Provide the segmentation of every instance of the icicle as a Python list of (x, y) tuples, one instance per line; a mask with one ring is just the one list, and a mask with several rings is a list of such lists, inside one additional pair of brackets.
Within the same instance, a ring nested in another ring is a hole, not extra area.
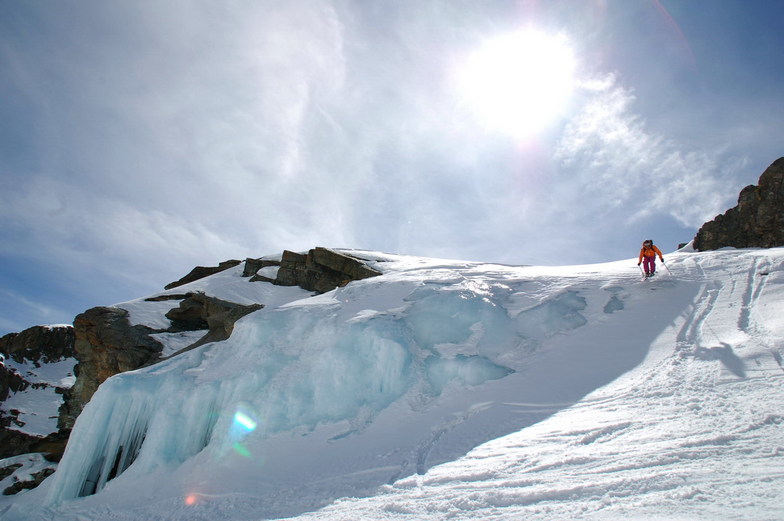
[(53, 483), (49, 498), (54, 503), (75, 497), (93, 494), (101, 490), (109, 480), (121, 474), (134, 462), (142, 448), (150, 419), (150, 415), (154, 408), (154, 397), (149, 389), (133, 389), (131, 380), (121, 375), (105, 382), (77, 420), (59, 470), (52, 479)]

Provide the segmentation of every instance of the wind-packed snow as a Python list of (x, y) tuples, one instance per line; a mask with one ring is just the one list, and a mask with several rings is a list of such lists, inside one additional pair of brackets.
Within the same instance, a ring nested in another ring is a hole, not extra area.
[[(304, 520), (589, 519), (780, 519), (784, 500), (784, 249), (670, 253), (654, 279), (642, 282), (635, 261), (571, 267), (516, 267), (355, 252), (385, 274), (320, 295), (241, 278), (241, 266), (168, 292), (198, 291), (244, 304), (260, 302), (266, 307), (239, 320), (230, 339), (202, 346), (145, 369), (107, 379), (79, 417), (58, 471), (36, 490), (0, 500), (2, 520), (201, 520), (246, 520), (291, 517)], [(160, 327), (174, 302), (138, 302), (123, 303), (135, 322)], [(171, 354), (191, 339), (161, 336)]]

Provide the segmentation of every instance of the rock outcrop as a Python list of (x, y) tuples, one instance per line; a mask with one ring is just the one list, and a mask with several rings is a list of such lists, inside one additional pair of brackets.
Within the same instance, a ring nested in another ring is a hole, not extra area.
[(163, 345), (149, 335), (157, 331), (146, 326), (130, 324), (128, 311), (114, 307), (94, 307), (77, 316), (74, 321), (75, 345), (75, 352), (79, 362), (76, 369), (77, 379), (75, 384), (68, 393), (66, 404), (60, 415), (59, 426), (69, 430), (78, 415), (102, 382), (115, 374), (139, 368), (158, 359)]
[(230, 336), (236, 321), (240, 318), (254, 311), (263, 308), (262, 304), (243, 305), (208, 296), (200, 292), (186, 294), (178, 308), (174, 308), (166, 313), (166, 317), (171, 321), (172, 325), (169, 331), (187, 331), (208, 330), (204, 337), (195, 343), (179, 351), (175, 355), (207, 343), (225, 340)]
[(279, 267), (281, 263), (278, 261), (266, 259), (261, 259), (247, 258), (245, 264), (242, 277), (259, 277), (257, 280), (262, 280), (268, 282), (272, 282), (275, 280), (264, 277), (260, 277), (256, 274), (262, 268), (275, 266)]
[[(25, 389), (29, 384), (18, 373), (6, 368), (5, 364), (0, 364), (0, 402), (5, 401), (11, 393), (19, 392)], [(2, 416), (2, 411), (0, 411), (0, 416)]]
[(222, 262), (216, 267), (208, 267), (198, 266), (186, 275), (177, 281), (170, 283), (165, 286), (166, 291), (183, 285), (229, 269), (240, 264), (243, 261), (237, 260), (228, 260), (223, 262)]
[(74, 329), (70, 326), (35, 326), (18, 333), (10, 333), (0, 338), (0, 353), (21, 363), (25, 359), (34, 363), (49, 363), (58, 361), (64, 358), (74, 357)]
[[(64, 406), (61, 411), (59, 425), (62, 430), (70, 430), (76, 418), (102, 382), (115, 374), (136, 369), (160, 361), (163, 345), (151, 336), (156, 333), (205, 330), (205, 336), (177, 353), (211, 342), (221, 341), (229, 337), (237, 320), (247, 314), (262, 308), (264, 304), (243, 305), (223, 300), (197, 292), (188, 293), (155, 297), (148, 300), (181, 300), (180, 305), (166, 314), (172, 325), (166, 330), (155, 330), (143, 325), (130, 325), (128, 311), (115, 307), (95, 307), (77, 316), (74, 322), (75, 355), (78, 360), (76, 384), (67, 392)], [(382, 274), (368, 266), (362, 260), (325, 248), (311, 249), (306, 255), (285, 250), (280, 262), (258, 259), (248, 259), (244, 271), (246, 277), (267, 266), (279, 266), (276, 279), (255, 276), (251, 280), (263, 280), (284, 286), (300, 286), (307, 290), (322, 293), (344, 285), (353, 280), (358, 280)], [(225, 270), (238, 265), (241, 261), (229, 260), (213, 268), (197, 267), (179, 281), (165, 286), (170, 289)]]
[[(0, 402), (5, 401), (11, 394), (21, 392), (31, 388), (40, 389), (55, 387), (55, 392), (59, 394), (67, 393), (67, 389), (38, 381), (28, 381), (29, 375), (19, 373), (11, 367), (11, 361), (21, 364), (28, 364), (35, 369), (75, 357), (74, 346), (74, 329), (69, 326), (36, 326), (17, 333), (11, 333), (0, 338), (0, 353), (5, 362), (0, 364)], [(31, 435), (19, 430), (23, 425), (19, 418), (19, 411), (3, 409), (0, 412), (0, 459), (32, 452), (45, 453), (50, 460), (57, 461), (63, 453), (68, 432), (60, 430), (44, 437)]]
[[(38, 472), (32, 473), (29, 480), (16, 480), (13, 485), (3, 490), (3, 495), (12, 495), (24, 490), (36, 488), (41, 482), (56, 471), (53, 467), (48, 467)], [(12, 474), (18, 468), (22, 466), (21, 464), (16, 464), (4, 469), (0, 469), (0, 479)]]
[(116, 374), (140, 368), (160, 361), (163, 345), (151, 336), (156, 333), (206, 330), (204, 335), (200, 340), (180, 351), (191, 349), (207, 343), (224, 340), (229, 337), (237, 320), (248, 313), (263, 308), (261, 304), (243, 305), (211, 297), (204, 294), (193, 292), (148, 299), (153, 301), (164, 300), (181, 300), (179, 307), (171, 309), (166, 315), (172, 325), (167, 329), (155, 329), (142, 325), (130, 325), (128, 311), (115, 307), (95, 307), (77, 316), (74, 322), (75, 340), (75, 353), (79, 363), (76, 368), (77, 377), (75, 385), (67, 394), (65, 405), (61, 411), (59, 423), (61, 428), (69, 430), (78, 415), (103, 381)]
[[(299, 286), (307, 290), (319, 293), (324, 293), (345, 285), (352, 281), (359, 280), (381, 275), (380, 272), (370, 267), (360, 259), (327, 248), (317, 247), (304, 254), (288, 251), (284, 251), (280, 262), (249, 259), (246, 263), (245, 276), (253, 275), (252, 281), (264, 281), (283, 286)], [(280, 265), (275, 279), (254, 275), (259, 268), (273, 265)]]
[(713, 250), (725, 247), (745, 248), (756, 247), (766, 248), (780, 246), (784, 246), (784, 156), (769, 166), (761, 176), (757, 185), (749, 185), (740, 192), (737, 206), (718, 216), (714, 220), (704, 224), (700, 229), (694, 239), (694, 248), (699, 251)]

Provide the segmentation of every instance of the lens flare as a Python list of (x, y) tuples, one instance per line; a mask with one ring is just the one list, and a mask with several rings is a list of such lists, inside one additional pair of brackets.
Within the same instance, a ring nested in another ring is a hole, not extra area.
[(238, 425), (248, 433), (254, 431), (257, 427), (257, 422), (247, 414), (242, 411), (237, 411), (234, 416), (234, 423)]
[(241, 442), (259, 427), (259, 422), (249, 406), (243, 404), (238, 406), (233, 416), (229, 431), (229, 439), (232, 449), (239, 455), (248, 458), (252, 457), (252, 452)]
[(242, 444), (238, 442), (233, 445), (233, 447), (234, 451), (241, 456), (248, 458), (252, 458), (252, 453)]

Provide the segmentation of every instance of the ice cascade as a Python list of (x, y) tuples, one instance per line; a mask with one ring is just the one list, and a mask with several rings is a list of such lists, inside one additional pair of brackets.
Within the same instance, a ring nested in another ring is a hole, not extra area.
[(356, 283), (328, 294), (257, 311), (238, 321), (229, 340), (205, 345), (154, 366), (110, 378), (101, 387), (79, 417), (59, 469), (48, 488), (49, 504), (100, 492), (115, 476), (140, 477), (162, 467), (176, 467), (200, 452), (217, 459), (228, 450), (239, 452), (281, 433), (309, 434), (320, 425), (347, 423), (351, 429), (365, 429), (378, 414), (391, 406), (420, 407), (439, 400), (446, 388), (473, 388), (516, 372), (516, 362), (534, 350), (541, 338), (582, 326), (586, 322), (579, 312), (587, 303), (574, 291), (563, 292), (518, 312), (506, 308), (514, 292), (507, 286), (475, 288), (461, 278), (424, 284), (419, 281), (386, 285), (376, 282)]

